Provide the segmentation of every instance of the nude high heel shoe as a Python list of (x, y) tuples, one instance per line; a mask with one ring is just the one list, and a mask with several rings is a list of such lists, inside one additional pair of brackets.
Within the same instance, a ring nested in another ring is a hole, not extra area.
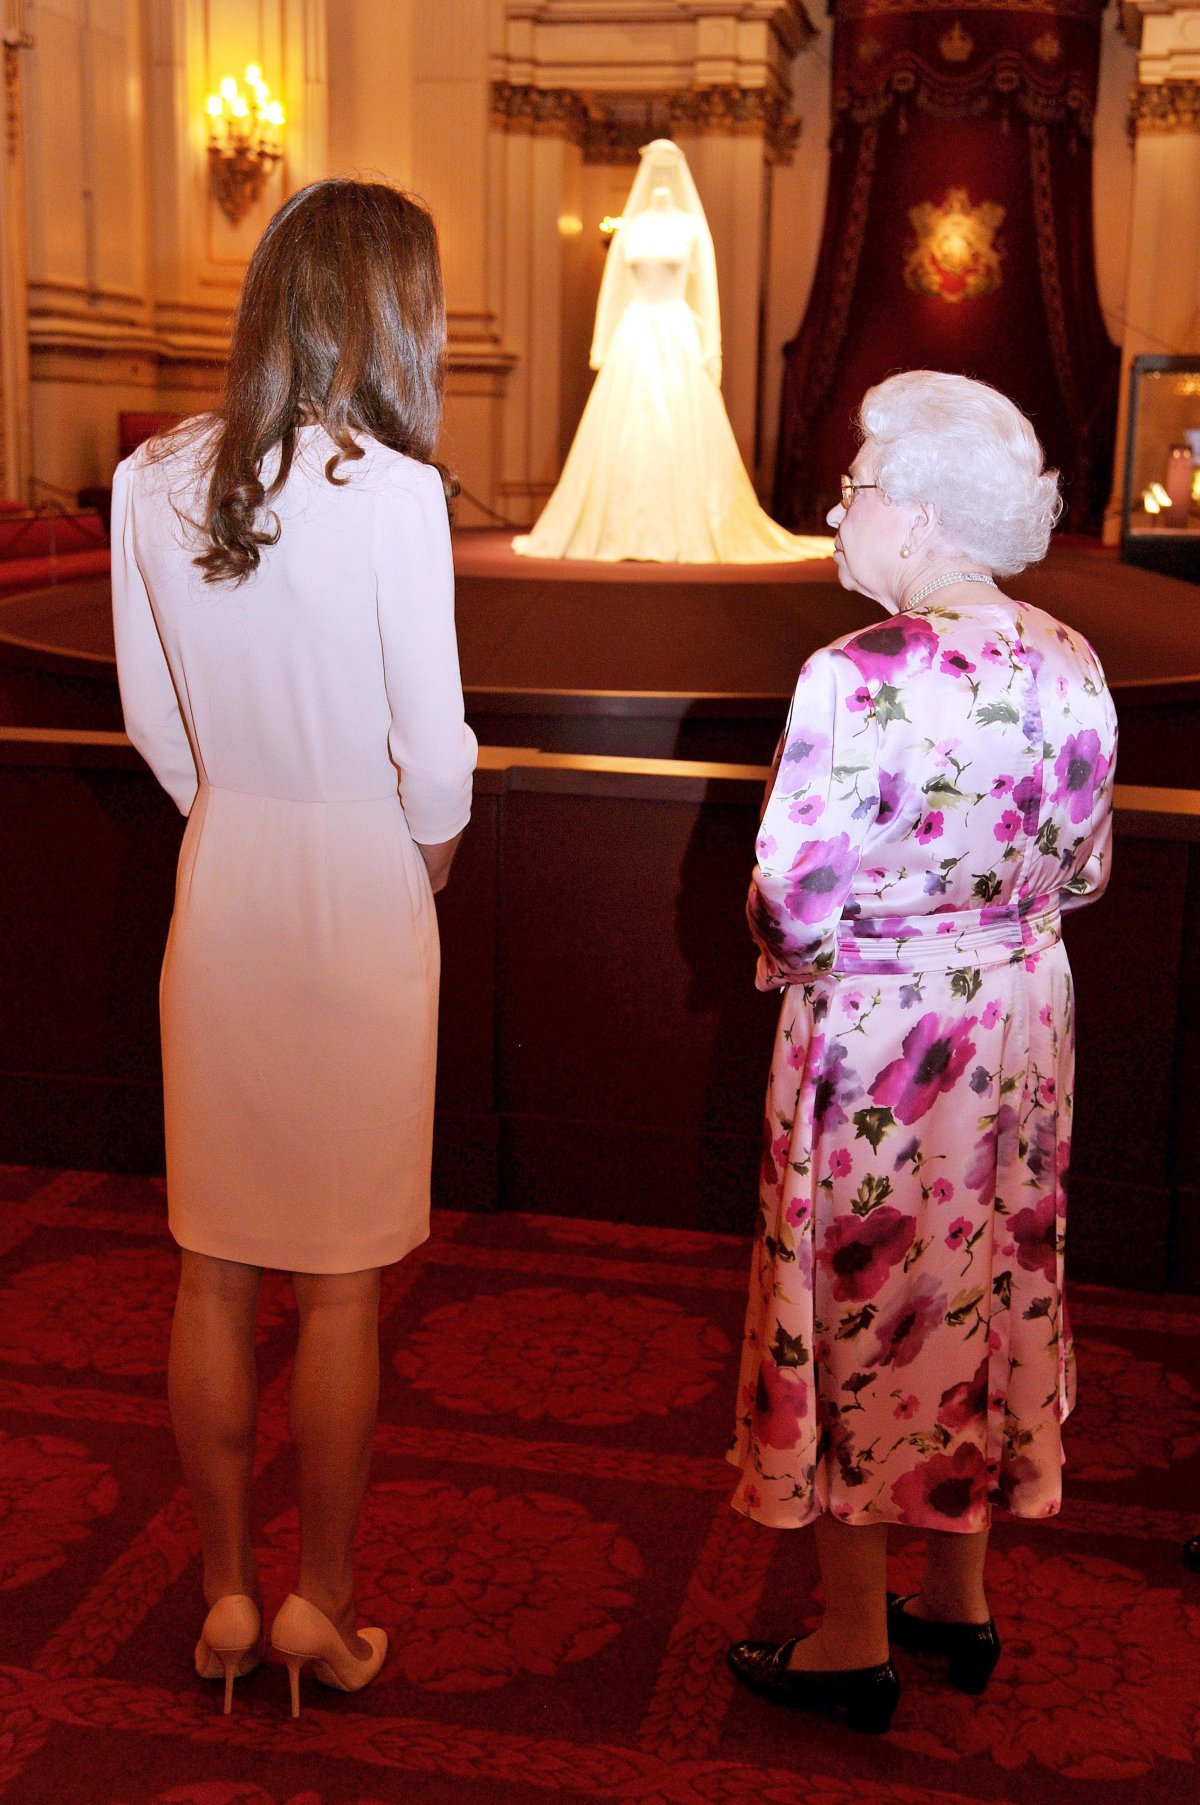
[(289, 1674), (292, 1718), (299, 1716), (299, 1679), (304, 1663), (312, 1661), (314, 1676), (325, 1686), (348, 1693), (361, 1690), (378, 1675), (386, 1655), (389, 1639), (381, 1628), (361, 1628), (356, 1633), (371, 1646), (371, 1656), (360, 1659), (351, 1653), (333, 1623), (316, 1607), (293, 1592), (286, 1598), (274, 1620), (270, 1637), (273, 1649), (285, 1659)]
[(206, 1680), (224, 1679), (224, 1714), (230, 1714), (234, 1681), (253, 1670), (262, 1660), (261, 1617), (258, 1605), (248, 1595), (232, 1594), (218, 1598), (207, 1614), (194, 1655), (196, 1674)]

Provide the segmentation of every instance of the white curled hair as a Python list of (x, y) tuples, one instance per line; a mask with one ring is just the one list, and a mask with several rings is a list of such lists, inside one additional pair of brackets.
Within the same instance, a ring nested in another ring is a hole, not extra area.
[(1029, 421), (1007, 397), (983, 382), (942, 372), (919, 370), (894, 375), (868, 391), (860, 409), (859, 428), (878, 450), (874, 474), (881, 490), (894, 502), (935, 506), (945, 541), (998, 576), (1010, 576), (1045, 557), (1053, 527), (1061, 510), (1057, 472), (1045, 470), (1042, 449)]

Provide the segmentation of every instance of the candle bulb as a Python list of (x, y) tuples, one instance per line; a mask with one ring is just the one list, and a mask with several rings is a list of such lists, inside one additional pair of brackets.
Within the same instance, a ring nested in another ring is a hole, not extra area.
[(1164, 485), (1170, 503), (1165, 511), (1165, 525), (1175, 529), (1187, 527), (1191, 495), (1193, 462), (1190, 446), (1185, 443), (1171, 445), (1169, 452)]

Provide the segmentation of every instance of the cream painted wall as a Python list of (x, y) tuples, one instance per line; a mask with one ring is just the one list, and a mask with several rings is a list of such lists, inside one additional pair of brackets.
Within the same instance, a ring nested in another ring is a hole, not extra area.
[(407, 101), (413, 82), (414, 7), (394, 0), (334, 0), (328, 11), (329, 125), (329, 174), (376, 178), (407, 187), (413, 180), (413, 115)]
[(558, 462), (561, 467), (594, 379), (588, 363), (597, 302), (608, 250), (598, 223), (607, 216), (620, 216), (635, 172), (627, 166), (596, 163), (580, 165), (578, 214), (583, 228), (569, 249), (569, 276), (564, 285)]
[[(33, 40), (22, 69), (26, 170), (27, 248), (31, 347), (33, 352), (32, 471), (37, 496), (107, 478), (116, 442), (112, 392), (105, 381), (105, 354), (117, 341), (146, 335), (149, 325), (147, 212), (140, 71), (142, 44), (139, 0), (32, 0), (26, 19)], [(63, 383), (63, 353), (72, 360), (82, 380)], [(127, 365), (126, 375), (136, 386), (137, 372)], [(52, 346), (51, 363), (38, 355)]]
[(1122, 387), (1117, 426), (1114, 483), (1104, 525), (1104, 541), (1115, 544), (1120, 537), (1130, 368), (1139, 354), (1200, 354), (1200, 73), (1200, 6), (1193, 0), (1123, 0), (1122, 24), (1136, 57), (1135, 117), (1138, 129), (1133, 148), (1128, 209), (1128, 243), (1122, 313)]
[(769, 503), (774, 475), (785, 345), (795, 336), (807, 307), (823, 226), (828, 170), (828, 142), (830, 130), (830, 61), (832, 21), (823, 7), (812, 11), (818, 34), (792, 64), (793, 109), (802, 127), (791, 164), (775, 168), (771, 208), (769, 273), (766, 300), (759, 422), (760, 452), (754, 476), (761, 499)]
[(1133, 184), (1133, 149), (1127, 129), (1131, 91), (1137, 73), (1137, 53), (1121, 31), (1119, 8), (1112, 8), (1104, 17), (1093, 165), (1094, 242), (1098, 290), (1110, 337), (1119, 344), (1123, 336), (1123, 316), (1128, 273), (1130, 212)]
[(27, 499), (30, 491), (31, 445), (29, 406), (28, 252), (21, 97), (22, 67), (30, 46), (26, 0), (0, 0), (0, 19), (4, 40), (5, 121), (0, 141), (0, 496)]

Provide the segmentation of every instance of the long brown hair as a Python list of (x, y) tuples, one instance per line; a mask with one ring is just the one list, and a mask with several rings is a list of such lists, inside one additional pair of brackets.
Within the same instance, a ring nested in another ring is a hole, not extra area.
[[(262, 546), (276, 543), (281, 527), (268, 508), (290, 473), (299, 425), (319, 421), (338, 448), (324, 469), (330, 483), (344, 482), (336, 468), (365, 454), (355, 434), (364, 434), (416, 459), (430, 463), (441, 424), (445, 310), (436, 228), (421, 202), (384, 184), (330, 178), (313, 184), (294, 195), (270, 220), (249, 264), (234, 323), (222, 404), (208, 459), (207, 509), (200, 525), (210, 544), (195, 560), (208, 582), (244, 580), (259, 564)], [(280, 465), (268, 489), (259, 478), (263, 459), (278, 444)], [(458, 485), (442, 470), (448, 501)]]

